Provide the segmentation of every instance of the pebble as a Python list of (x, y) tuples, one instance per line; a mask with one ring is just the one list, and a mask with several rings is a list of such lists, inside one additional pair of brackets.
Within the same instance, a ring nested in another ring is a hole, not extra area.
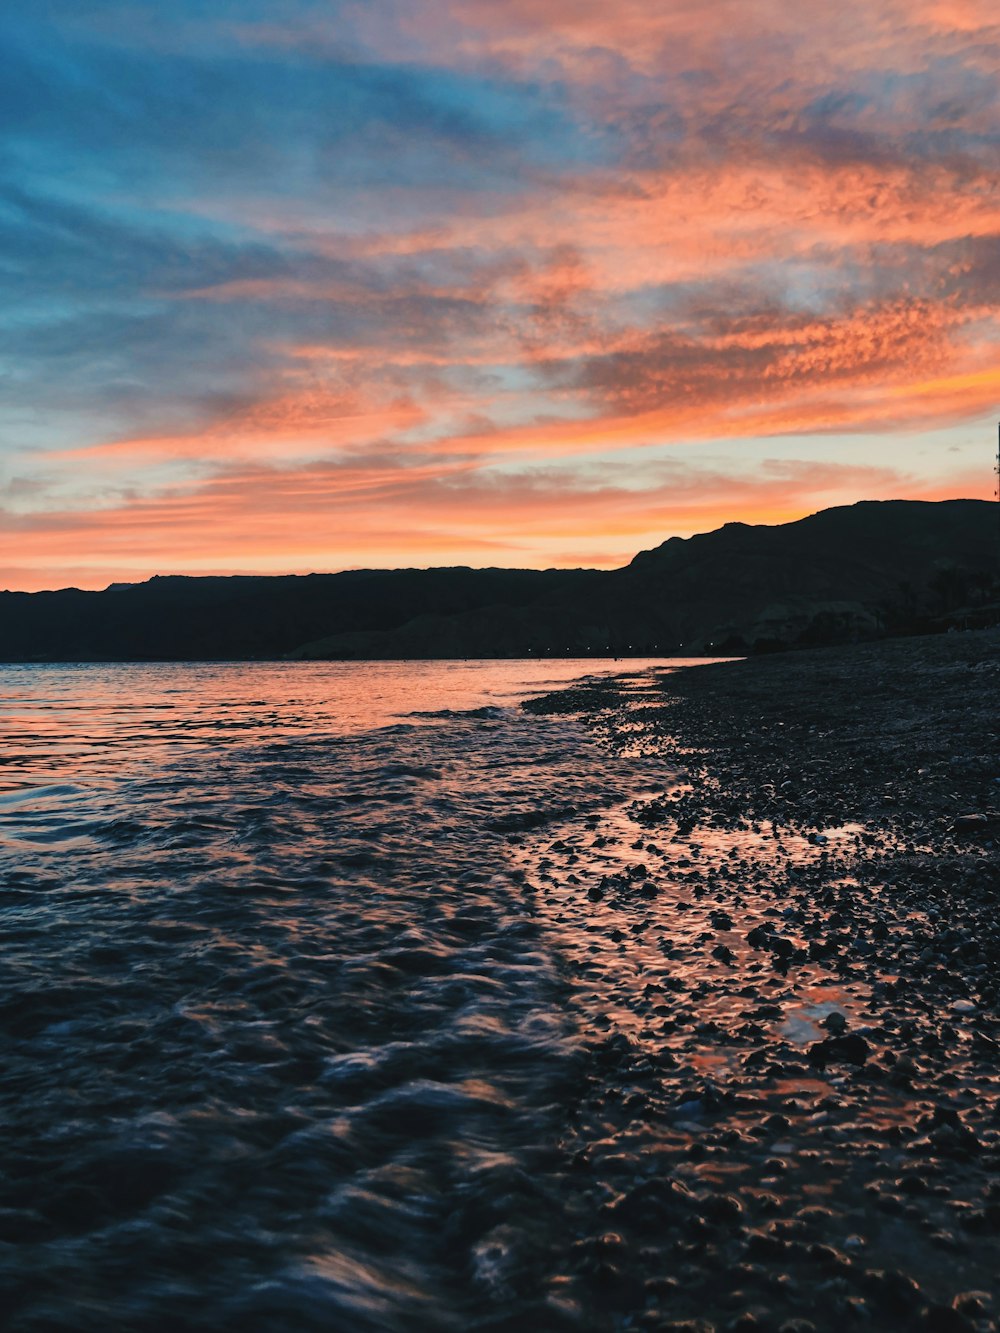
[[(690, 1204), (664, 1207), (645, 1195), (637, 1166), (607, 1177), (615, 1226), (625, 1242), (609, 1328), (686, 1326), (706, 1316), (722, 1329), (799, 1333), (857, 1323), (879, 1329), (966, 1328), (991, 1308), (991, 1292), (977, 1313), (949, 1300), (960, 1252), (966, 1283), (989, 1288), (995, 1264), (988, 1249), (1000, 1224), (980, 1189), (985, 1173), (1000, 1163), (999, 1086), (990, 1082), (1000, 1044), (995, 977), (1000, 934), (993, 922), (998, 883), (986, 842), (963, 834), (951, 811), (976, 798), (971, 745), (969, 781), (947, 756), (956, 753), (954, 718), (897, 730), (866, 721), (846, 742), (840, 711), (875, 718), (870, 691), (860, 680), (834, 691), (838, 715), (822, 725), (830, 741), (802, 749), (793, 697), (781, 746), (774, 744), (777, 699), (760, 698), (760, 720), (731, 698), (686, 688), (670, 725), (693, 746), (675, 759), (689, 770), (690, 784), (633, 809), (638, 824), (663, 829), (657, 853), (626, 824), (607, 823), (607, 852), (596, 869), (618, 914), (612, 944), (594, 912), (584, 985), (597, 991), (603, 949), (616, 1008), (603, 1000), (611, 1031), (619, 1022), (639, 1050), (670, 1051), (673, 1062), (643, 1084), (643, 1121), (625, 1089), (624, 1064), (610, 1075), (619, 1081), (580, 1120), (591, 1143), (623, 1142), (681, 1177), (691, 1189)], [(668, 1297), (646, 1289), (650, 1310), (628, 1303), (628, 1275), (643, 1248), (678, 1282)], [(637, 889), (649, 877), (627, 866), (638, 853), (653, 865), (662, 892), (656, 904), (640, 902)], [(711, 1098), (700, 1091), (707, 1070), (717, 1086)], [(734, 707), (745, 725), (738, 736), (731, 731)], [(738, 688), (757, 689), (748, 666)], [(789, 659), (786, 675), (807, 670)], [(904, 758), (920, 746), (920, 765)]]
[(966, 836), (980, 832), (986, 828), (988, 821), (986, 814), (976, 812), (965, 814), (957, 817), (953, 822), (952, 831), (956, 834)]
[(865, 1038), (858, 1033), (832, 1036), (811, 1046), (808, 1050), (808, 1060), (823, 1070), (829, 1063), (847, 1063), (859, 1066), (864, 1065), (870, 1054), (871, 1048)]

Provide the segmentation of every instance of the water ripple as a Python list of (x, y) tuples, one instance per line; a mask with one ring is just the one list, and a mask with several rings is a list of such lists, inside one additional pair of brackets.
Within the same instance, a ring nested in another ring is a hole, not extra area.
[[(543, 1185), (567, 1092), (579, 1074), (580, 1034), (565, 1009), (566, 985), (508, 853), (512, 836), (628, 797), (638, 778), (629, 761), (602, 758), (581, 729), (563, 719), (525, 717), (509, 706), (531, 668), (507, 664), (463, 670), (461, 664), (372, 667), (382, 702), (362, 727), (367, 668), (261, 667), (16, 668), (5, 671), (0, 701), (6, 780), (0, 803), (3, 939), (0, 1040), (5, 1067), (0, 1194), (0, 1290), (15, 1329), (193, 1328), (266, 1330), (468, 1328), (498, 1307), (531, 1319), (510, 1287), (512, 1215), (521, 1221), (517, 1264), (528, 1267), (552, 1245), (554, 1199)], [(539, 689), (552, 682), (552, 664), (533, 666)]]

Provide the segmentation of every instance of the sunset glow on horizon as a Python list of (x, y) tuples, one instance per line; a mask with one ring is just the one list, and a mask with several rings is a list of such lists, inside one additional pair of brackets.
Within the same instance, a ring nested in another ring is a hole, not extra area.
[(773, 524), (860, 499), (990, 498), (1000, 392), (1000, 20), (988, 0), (642, 2), (487, 0), (373, 0), (178, 0), (174, 3), (41, 1), (0, 18), (4, 57), (0, 162), (0, 588), (99, 587), (165, 573), (286, 573), (426, 565), (621, 566), (639, 550), (732, 521)]

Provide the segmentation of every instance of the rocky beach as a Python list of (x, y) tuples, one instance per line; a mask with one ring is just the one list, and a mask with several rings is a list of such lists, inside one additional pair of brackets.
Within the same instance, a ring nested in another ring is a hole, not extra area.
[(534, 710), (578, 712), (611, 749), (673, 763), (680, 784), (533, 850), (536, 877), (592, 1032), (590, 1073), (564, 1145), (578, 1174), (566, 1301), (584, 1327), (802, 1332), (848, 1327), (982, 1332), (995, 1329), (1000, 1208), (1000, 744), (1000, 633), (989, 631), (768, 657), (580, 688), (527, 704)]
[(576, 1333), (882, 1330), (994, 1331), (1000, 1211), (999, 635), (995, 630), (695, 665), (560, 663), (13, 667), (3, 677), (2, 897), (0, 1311), (15, 1333), (101, 1333), (185, 1329), (296, 1333), (468, 1330)]

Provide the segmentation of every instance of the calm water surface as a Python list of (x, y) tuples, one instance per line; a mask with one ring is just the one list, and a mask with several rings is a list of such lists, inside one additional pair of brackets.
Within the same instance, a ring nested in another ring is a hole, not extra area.
[(557, 1140), (577, 1070), (581, 1028), (569, 1008), (558, 948), (541, 925), (511, 850), (522, 834), (627, 799), (649, 784), (649, 765), (610, 757), (572, 720), (524, 716), (516, 702), (568, 679), (649, 665), (567, 662), (25, 666), (0, 668), (0, 900), (3, 930), (0, 1292), (14, 1329), (302, 1329), (471, 1328), (507, 1317), (544, 1328), (559, 1302), (500, 1279), (515, 1232), (544, 1254), (560, 1246)]
[(582, 677), (641, 670), (651, 663), (564, 659), (552, 661), (441, 662), (34, 665), (0, 665), (1, 790), (36, 789), (51, 781), (88, 781), (170, 761), (211, 748), (252, 745), (292, 738), (341, 738), (404, 723), (410, 726), (441, 722), (451, 714), (482, 708), (509, 708), (521, 699)]

